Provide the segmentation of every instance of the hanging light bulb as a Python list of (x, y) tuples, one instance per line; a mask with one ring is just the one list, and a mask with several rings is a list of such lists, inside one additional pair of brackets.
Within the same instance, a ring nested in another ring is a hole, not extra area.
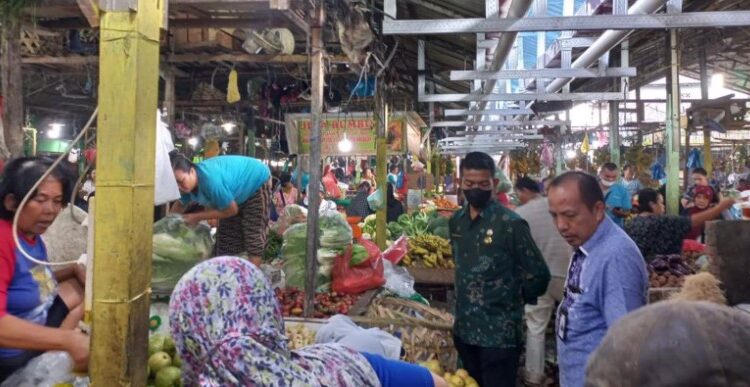
[(572, 150), (568, 150), (566, 153), (566, 158), (568, 159), (572, 159), (576, 158), (577, 154), (576, 151)]
[(350, 153), (353, 148), (353, 143), (346, 137), (346, 133), (344, 133), (343, 139), (338, 142), (338, 148), (340, 152), (345, 153)]
[(225, 132), (230, 133), (231, 133), (236, 126), (236, 124), (231, 122), (226, 122), (221, 125)]
[(49, 126), (49, 131), (48, 129), (46, 133), (48, 138), (55, 139), (60, 138), (62, 130), (62, 129), (65, 125), (61, 123), (51, 123)]
[(188, 140), (188, 144), (194, 148), (196, 148), (197, 147), (199, 143), (199, 139), (197, 137), (193, 137)]

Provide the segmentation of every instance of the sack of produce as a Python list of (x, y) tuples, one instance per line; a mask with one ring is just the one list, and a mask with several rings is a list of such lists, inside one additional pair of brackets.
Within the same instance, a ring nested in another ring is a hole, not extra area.
[(300, 288), (304, 288), (305, 284), (306, 258), (307, 228), (306, 223), (299, 223), (288, 228), (283, 235), (283, 242), (281, 250), (281, 256), (284, 260), (283, 270), (284, 272), (287, 286)]
[(156, 291), (170, 292), (181, 277), (197, 263), (202, 260), (210, 257), (213, 249), (213, 243), (209, 227), (203, 223), (193, 227), (187, 225), (179, 215), (169, 215), (154, 224), (152, 241), (153, 245), (152, 264), (152, 288)]
[(335, 292), (347, 294), (358, 294), (368, 290), (378, 288), (385, 284), (384, 269), (381, 253), (371, 257), (357, 266), (350, 266), (352, 251), (352, 247), (346, 249), (345, 254), (337, 256), (333, 267), (333, 271), (332, 275), (333, 279), (332, 287)]
[(283, 211), (279, 215), (278, 221), (272, 226), (272, 230), (281, 235), (291, 226), (297, 224), (305, 222), (307, 217), (307, 209), (299, 205), (294, 204), (290, 204), (285, 206)]

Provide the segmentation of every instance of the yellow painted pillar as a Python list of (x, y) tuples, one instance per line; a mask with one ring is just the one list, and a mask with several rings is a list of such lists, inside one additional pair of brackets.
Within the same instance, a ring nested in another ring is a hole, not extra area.
[(109, 0), (100, 3), (99, 106), (97, 148), (97, 205), (94, 224), (94, 258), (92, 329), (92, 349), (90, 363), (92, 386), (146, 386), (147, 350), (151, 269), (152, 231), (154, 204), (155, 133), (158, 91), (159, 63), (159, 40), (166, 0)]
[(376, 212), (376, 243), (382, 250), (386, 248), (387, 232), (387, 184), (389, 184), (387, 178), (388, 171), (387, 148), (387, 132), (389, 111), (384, 92), (385, 87), (379, 86), (377, 93), (377, 104), (374, 123), (376, 127), (376, 184), (380, 192), (383, 205)]

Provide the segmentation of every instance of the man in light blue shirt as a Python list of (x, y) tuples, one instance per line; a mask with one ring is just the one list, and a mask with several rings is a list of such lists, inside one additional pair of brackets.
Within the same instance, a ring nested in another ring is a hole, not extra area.
[(606, 163), (600, 168), (599, 177), (600, 188), (604, 196), (604, 202), (606, 207), (606, 211), (611, 220), (621, 228), (623, 227), (623, 220), (629, 216), (632, 208), (632, 197), (624, 185), (618, 181), (619, 176), (617, 165), (610, 163)]
[(589, 355), (593, 353), (610, 328), (619, 318), (647, 303), (648, 281), (645, 262), (636, 244), (605, 213), (604, 194), (594, 177), (581, 172), (569, 172), (558, 177), (551, 183), (548, 195), (550, 212), (561, 236), (575, 249), (567, 275), (562, 302), (558, 309), (556, 327), (561, 386), (566, 387), (584, 387), (585, 369)]

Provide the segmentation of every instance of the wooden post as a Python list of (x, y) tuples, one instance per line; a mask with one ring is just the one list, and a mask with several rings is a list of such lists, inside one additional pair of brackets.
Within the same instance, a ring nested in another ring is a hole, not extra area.
[(380, 192), (383, 205), (376, 213), (376, 243), (382, 251), (386, 248), (387, 232), (387, 186), (388, 182), (387, 175), (387, 132), (389, 111), (385, 96), (385, 88), (382, 82), (378, 82), (376, 93), (376, 107), (374, 124), (376, 125), (376, 184)]
[(667, 102), (667, 111), (666, 134), (665, 138), (667, 158), (666, 166), (667, 182), (667, 196), (666, 201), (668, 214), (673, 215), (678, 215), (679, 211), (679, 190), (680, 184), (679, 180), (680, 162), (680, 101), (679, 68), (679, 51), (678, 32), (675, 28), (669, 31), (669, 48), (668, 53), (670, 65), (668, 77)]
[[(709, 99), (709, 90), (706, 57), (706, 52), (705, 48), (702, 48), (699, 53), (699, 65), (701, 92), (701, 98), (704, 102)], [(713, 160), (711, 151), (712, 145), (711, 134), (711, 130), (706, 124), (703, 131), (704, 135), (704, 148), (703, 152), (704, 164), (704, 169), (708, 172), (709, 180), (713, 172)], [(689, 147), (686, 152), (690, 151)]]
[(160, 27), (163, 19), (163, 1), (137, 0), (137, 11), (131, 8), (129, 1), (114, 0), (101, 3), (99, 79), (108, 80), (99, 84), (98, 150), (97, 202), (94, 226), (94, 255), (92, 341), (90, 372), (92, 386), (146, 386), (148, 328), (150, 296), (156, 125), (158, 93)]
[(163, 76), (165, 83), (163, 108), (166, 113), (166, 117), (165, 121), (169, 130), (174, 130), (175, 116), (175, 102), (176, 98), (175, 93), (175, 72), (173, 66), (166, 66), (163, 70)]
[(319, 244), (319, 212), (320, 202), (319, 187), (322, 183), (321, 158), (321, 125), (323, 106), (324, 72), (324, 62), (325, 48), (322, 36), (322, 29), (325, 24), (325, 12), (323, 0), (318, 0), (315, 4), (315, 9), (311, 27), (312, 65), (311, 84), (311, 116), (312, 124), (310, 138), (310, 187), (307, 192), (308, 204), (307, 233), (308, 231), (306, 272), (304, 313), (306, 317), (312, 317), (314, 310), (314, 300), (317, 278), (317, 251)]
[(21, 47), (20, 41), (21, 35), (21, 21), (16, 18), (9, 18), (2, 28), (0, 47), (1, 54), (0, 59), (0, 78), (2, 78), (2, 92), (4, 107), (2, 114), (4, 133), (4, 144), (0, 144), (0, 157), (6, 158), (23, 156), (24, 149), (23, 144), (23, 129), (24, 123), (23, 110), (23, 97)]

